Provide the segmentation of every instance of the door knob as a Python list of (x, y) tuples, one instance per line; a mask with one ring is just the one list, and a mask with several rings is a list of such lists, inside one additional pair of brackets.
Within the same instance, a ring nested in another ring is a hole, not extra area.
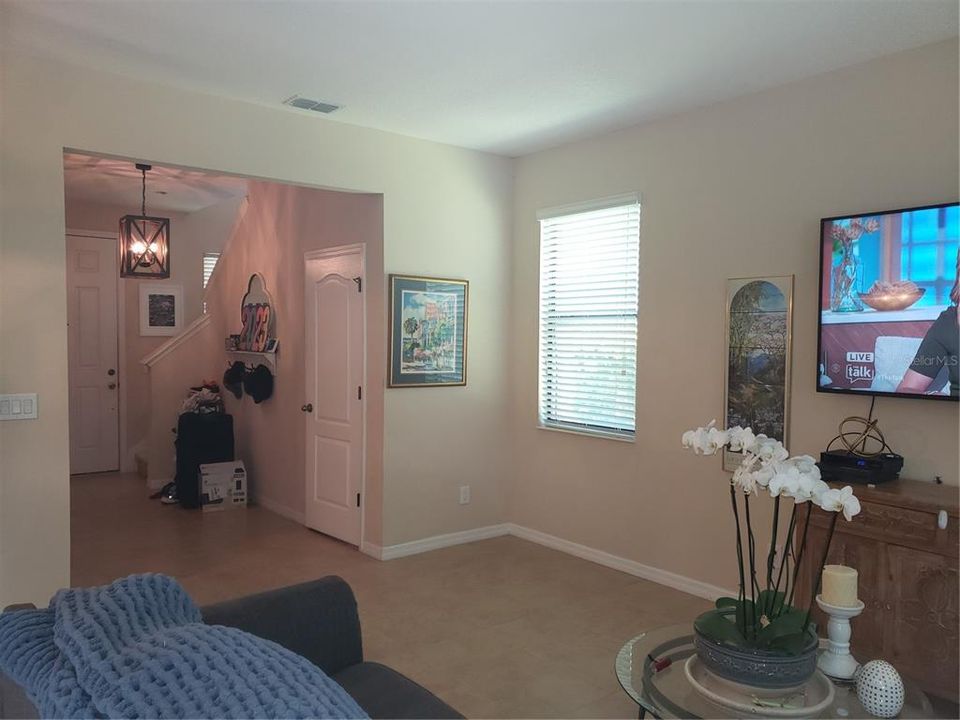
[(109, 368), (107, 372), (108, 376), (113, 376), (116, 374), (116, 370), (112, 368)]
[(312, 403), (307, 403), (301, 407), (301, 411), (307, 413), (309, 413), (313, 411), (313, 407)]
[(116, 383), (112, 382), (108, 384), (108, 389), (112, 389), (110, 390), (116, 389), (117, 386)]

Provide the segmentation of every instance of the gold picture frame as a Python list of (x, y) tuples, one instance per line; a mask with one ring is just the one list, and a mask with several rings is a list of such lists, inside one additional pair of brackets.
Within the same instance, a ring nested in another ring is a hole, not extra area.
[[(723, 428), (739, 425), (752, 427), (755, 433), (763, 433), (788, 445), (792, 370), (792, 334), (794, 275), (728, 278), (725, 307), (724, 387)], [(732, 473), (740, 463), (741, 454), (723, 449), (723, 469)]]
[(390, 274), (389, 279), (389, 333), (388, 388), (455, 386), (465, 386), (467, 381), (467, 355), (469, 300), (469, 280), (397, 274)]

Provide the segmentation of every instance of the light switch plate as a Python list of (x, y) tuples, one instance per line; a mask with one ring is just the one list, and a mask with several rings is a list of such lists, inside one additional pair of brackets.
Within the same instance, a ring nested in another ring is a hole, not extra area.
[(0, 395), (0, 421), (37, 419), (38, 415), (38, 397), (36, 393), (28, 393), (24, 394), (8, 394)]

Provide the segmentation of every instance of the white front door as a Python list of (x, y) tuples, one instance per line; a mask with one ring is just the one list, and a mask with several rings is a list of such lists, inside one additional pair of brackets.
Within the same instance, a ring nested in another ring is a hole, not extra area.
[(66, 239), (67, 261), (68, 350), (70, 434), (70, 471), (74, 474), (119, 470), (119, 423), (118, 410), (119, 394), (118, 363), (117, 291), (118, 276), (116, 239), (68, 235)]
[(306, 395), (304, 407), (306, 431), (306, 497), (305, 520), (307, 526), (355, 545), (361, 542), (361, 500), (363, 481), (364, 404), (362, 399), (365, 361), (364, 303), (362, 290), (364, 267), (362, 245), (307, 254), (305, 262), (305, 335)]

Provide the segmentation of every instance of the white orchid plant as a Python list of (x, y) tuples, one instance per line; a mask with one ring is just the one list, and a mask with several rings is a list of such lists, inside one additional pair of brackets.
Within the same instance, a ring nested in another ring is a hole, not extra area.
[[(715, 609), (701, 615), (695, 624), (700, 633), (715, 641), (739, 646), (783, 651), (788, 654), (798, 654), (810, 646), (810, 612), (837, 520), (841, 513), (848, 522), (860, 512), (860, 503), (849, 486), (839, 489), (829, 487), (822, 479), (814, 458), (808, 455), (791, 456), (781, 442), (739, 426), (721, 430), (712, 422), (706, 426), (684, 432), (682, 445), (700, 455), (714, 455), (726, 449), (744, 456), (731, 478), (730, 495), (737, 533), (736, 543), (739, 572), (738, 598), (726, 597), (717, 600)], [(804, 608), (793, 605), (799, 571), (807, 543), (807, 534), (814, 509), (832, 514), (827, 539), (811, 594)], [(765, 564), (765, 582), (761, 584), (763, 569), (759, 564), (750, 513), (750, 497), (767, 494), (774, 500), (770, 545)], [(793, 501), (786, 532), (781, 541), (779, 534), (781, 501)], [(801, 532), (796, 532), (799, 513), (806, 506)], [(777, 547), (782, 544), (784, 551), (778, 559)]]

